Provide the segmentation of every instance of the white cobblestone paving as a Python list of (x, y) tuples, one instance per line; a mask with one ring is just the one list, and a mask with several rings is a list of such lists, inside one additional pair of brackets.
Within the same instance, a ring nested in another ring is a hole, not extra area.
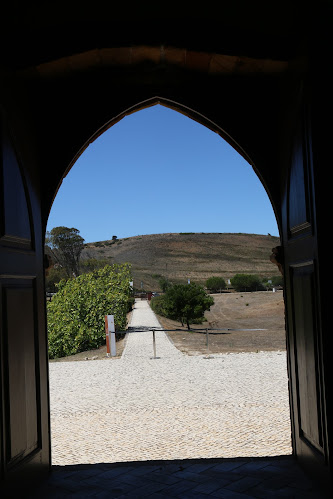
[[(291, 454), (291, 437), (286, 360), (286, 352), (274, 352), (215, 354), (210, 360), (203, 356), (187, 356), (176, 349), (163, 331), (156, 332), (156, 360), (153, 356), (152, 331), (129, 333), (124, 352), (120, 359), (113, 359), (77, 362), (50, 363), (52, 461), (54, 465), (172, 459), (227, 457), (270, 456)], [(154, 314), (146, 301), (136, 301), (130, 326), (160, 326)]]

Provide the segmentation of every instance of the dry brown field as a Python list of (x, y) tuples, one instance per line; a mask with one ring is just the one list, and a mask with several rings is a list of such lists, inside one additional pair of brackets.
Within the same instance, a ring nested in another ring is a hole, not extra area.
[[(179, 323), (160, 316), (158, 317), (161, 324), (165, 329), (181, 329), (181, 331), (167, 332), (168, 336), (177, 348), (189, 355), (194, 355), (208, 353), (225, 353), (271, 351), (286, 350), (285, 320), (284, 309), (283, 292), (260, 291), (260, 292), (239, 293), (235, 292), (229, 293), (213, 294), (214, 304), (209, 312), (204, 313), (207, 321), (200, 325), (190, 326), (194, 330), (209, 328), (209, 347), (207, 351), (207, 336), (204, 331), (200, 333), (196, 332), (189, 332), (186, 327), (182, 328)], [(211, 329), (222, 329), (222, 331), (215, 331)]]

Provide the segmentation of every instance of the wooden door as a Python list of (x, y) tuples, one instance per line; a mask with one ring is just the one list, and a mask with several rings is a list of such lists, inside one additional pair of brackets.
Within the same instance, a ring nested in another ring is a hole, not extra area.
[(301, 102), (291, 134), (291, 145), (287, 159), (288, 169), (283, 206), (283, 237), (285, 278), (287, 302), (288, 356), (290, 383), (290, 393), (294, 451), (297, 457), (320, 482), (325, 483), (329, 479), (326, 425), (325, 417), (326, 411), (324, 393), (323, 364), (323, 346), (321, 326), (317, 244), (317, 236), (312, 146), (309, 108)]
[(33, 167), (26, 168), (24, 162), (15, 146), (4, 118), (1, 122), (0, 177), (0, 238), (1, 352), (1, 483), (11, 483), (11, 487), (27, 477), (31, 478), (48, 469), (50, 452), (48, 397), (48, 368), (45, 326), (45, 305), (43, 285), (43, 255), (38, 178)]

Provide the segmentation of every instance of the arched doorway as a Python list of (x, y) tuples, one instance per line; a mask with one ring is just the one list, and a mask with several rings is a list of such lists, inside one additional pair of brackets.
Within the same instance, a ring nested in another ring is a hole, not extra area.
[[(75, 441), (75, 428), (73, 431), (69, 431), (70, 435), (66, 436), (65, 439), (66, 443), (65, 448), (66, 449), (69, 441)], [(63, 440), (64, 439), (64, 435), (67, 435), (64, 428), (62, 432), (61, 422), (60, 425), (58, 422), (57, 428), (57, 432), (56, 430), (57, 435), (62, 435)], [(85, 444), (87, 447), (87, 442), (84, 443), (84, 439), (82, 438), (78, 438), (78, 442), (75, 442), (75, 448), (80, 448), (81, 443), (79, 442), (82, 442), (82, 448)], [(134, 435), (138, 430), (139, 426), (139, 422), (143, 424), (143, 416), (138, 416), (138, 422), (135, 426), (134, 431)], [(231, 450), (228, 448), (233, 446), (227, 444), (226, 446), (225, 442), (223, 445), (225, 445), (224, 450), (224, 454), (222, 455), (230, 455)], [(130, 143), (132, 148), (134, 147), (135, 149), (135, 142), (133, 145), (133, 140), (131, 134), (126, 135), (128, 142)], [(108, 438), (108, 442), (105, 445), (106, 448), (111, 442), (114, 437), (111, 438), (111, 430), (108, 425), (108, 429), (107, 434), (110, 435), (110, 442)], [(110, 201), (110, 207), (109, 205), (110, 213), (112, 213), (114, 200), (113, 197)], [(87, 426), (84, 424), (77, 423), (75, 426), (84, 430), (84, 429)], [(156, 381), (153, 375), (151, 382), (152, 383), (148, 383), (147, 387), (147, 391), (149, 388), (151, 391), (151, 384)], [(271, 248), (269, 247), (267, 251), (267, 253), (266, 257), (269, 265), (271, 265), (269, 262), (269, 255)], [(114, 418), (110, 414), (108, 418), (109, 422), (120, 418)], [(98, 168), (97, 163), (94, 168), (94, 174), (98, 172)], [(139, 155), (137, 159), (139, 163), (144, 163), (140, 156)], [(112, 154), (109, 159), (110, 165), (110, 169), (112, 169), (111, 162), (112, 164)], [(209, 167), (206, 163), (206, 170), (205, 174), (207, 175), (209, 171)], [(266, 390), (266, 388), (264, 388), (265, 383), (263, 381), (262, 391)], [(78, 450), (74, 453), (71, 453), (75, 456), (78, 456)], [(114, 162), (114, 168), (117, 168), (118, 166), (116, 162)], [(211, 208), (206, 207), (207, 212), (207, 216), (210, 209)], [(207, 381), (207, 390), (209, 385), (212, 383)], [(57, 462), (55, 458), (52, 462), (58, 464), (58, 460)], [(74, 167), (80, 169), (80, 165), (79, 164)], [(176, 185), (177, 183), (176, 189), (178, 185), (178, 183), (176, 177), (175, 180)], [(216, 137), (217, 141), (218, 141), (222, 140), (218, 137)], [(131, 170), (128, 168), (127, 174), (129, 174)], [(245, 442), (247, 438), (243, 437), (243, 442)], [(170, 451), (166, 450), (166, 454), (168, 455)], [(238, 434), (238, 438), (241, 432), (239, 429)], [(194, 456), (195, 454), (195, 448), (192, 453)], [(224, 185), (224, 189), (226, 189), (228, 185)], [(79, 380), (80, 378), (81, 380), (82, 376), (77, 376)], [(172, 397), (170, 397), (170, 403), (172, 403)], [(246, 426), (245, 423), (243, 425), (239, 423), (241, 427), (242, 426)], [(123, 375), (122, 375), (118, 377), (122, 378), (121, 379), (125, 376)], [(260, 428), (260, 429), (264, 434), (263, 428)], [(221, 387), (224, 386), (221, 380)], [(276, 430), (278, 433), (278, 423), (277, 426)], [(273, 401), (274, 396), (273, 395), (273, 394), (271, 396)], [(277, 400), (279, 396), (278, 394), (277, 394), (276, 395)], [(129, 429), (127, 434), (131, 434)], [(288, 452), (290, 452), (290, 447), (288, 447)], [(147, 450), (144, 454), (142, 455), (147, 455)], [(97, 450), (97, 455), (99, 455), (98, 448)], [(222, 178), (220, 178), (219, 181), (222, 182)], [(76, 394), (79, 400), (81, 398)], [(247, 450), (246, 449), (247, 456), (249, 451)], [(147, 166), (146, 164), (146, 172), (147, 170), (148, 164)], [(287, 439), (288, 437), (288, 431), (287, 429)], [(269, 452), (273, 452), (275, 451), (269, 450)], [(254, 176), (253, 172), (250, 174)], [(223, 439), (221, 436), (221, 443)], [(134, 448), (132, 454), (134, 455)], [(226, 387), (225, 386), (225, 391), (227, 391)], [(258, 433), (259, 433), (259, 427), (257, 432)], [(94, 164), (93, 160), (92, 158), (92, 163)], [(239, 182), (241, 182), (241, 179), (239, 179)], [(223, 227), (223, 224), (221, 224), (221, 227)], [(130, 366), (128, 366), (128, 369), (130, 369)], [(248, 388), (248, 391), (250, 391), (250, 388)], [(68, 415), (66, 415), (66, 418), (68, 418)], [(184, 426), (185, 424), (185, 418), (184, 420)], [(135, 441), (134, 437), (132, 441)], [(202, 441), (202, 438), (198, 440)], [(60, 452), (59, 452), (59, 454), (64, 454)], [(77, 460), (81, 458), (77, 457)], [(63, 463), (65, 461), (59, 461)], [(151, 216), (154, 217), (153, 213)], [(245, 168), (244, 164), (242, 166)], [(218, 251), (218, 248), (215, 249)], [(52, 378), (51, 376), (51, 380), (53, 381)], [(107, 457), (104, 458), (107, 460)], [(140, 201), (138, 204), (140, 205)], [(93, 407), (94, 403), (92, 403)], [(221, 427), (223, 426), (221, 423)], [(170, 446), (171, 448), (171, 444), (170, 442)], [(126, 450), (126, 446), (125, 444), (125, 448)], [(107, 451), (105, 451), (106, 453), (107, 455)], [(98, 440), (100, 437), (99, 435)], [(162, 115), (165, 116), (165, 114)], [(116, 174), (112, 175), (115, 176), (115, 175)], [(106, 237), (102, 238), (105, 239), (105, 238)], [(194, 382), (193, 379), (192, 382)], [(64, 395), (65, 394), (61, 395), (64, 396)], [(170, 420), (170, 418), (167, 419)], [(114, 457), (111, 458), (114, 459)], [(245, 386), (245, 381), (244, 384)], [(288, 413), (288, 408), (287, 411)], [(162, 444), (165, 445), (167, 444)], [(268, 450), (268, 445), (267, 448)], [(162, 455), (163, 457), (163, 452)], [(195, 447), (195, 443), (194, 446)]]

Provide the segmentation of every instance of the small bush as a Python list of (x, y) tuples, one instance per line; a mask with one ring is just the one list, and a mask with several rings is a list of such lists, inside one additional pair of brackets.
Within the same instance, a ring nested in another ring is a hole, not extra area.
[(152, 309), (157, 315), (166, 316), (165, 304), (165, 300), (163, 295), (161, 296), (157, 296), (151, 299), (150, 304)]
[(264, 288), (259, 277), (255, 275), (243, 274), (237, 274), (231, 279), (231, 283), (233, 287), (234, 287), (236, 291), (260, 291), (264, 289)]
[(217, 292), (218, 291), (223, 290), (226, 288), (226, 284), (225, 280), (221, 277), (215, 276), (208, 278), (206, 282), (206, 287), (213, 292)]

